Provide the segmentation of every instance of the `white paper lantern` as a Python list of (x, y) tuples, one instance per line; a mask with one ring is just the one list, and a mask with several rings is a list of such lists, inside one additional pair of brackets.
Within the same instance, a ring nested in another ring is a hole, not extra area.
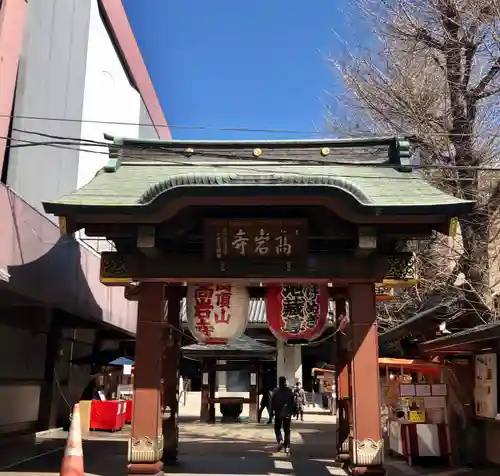
[(238, 338), (245, 332), (248, 322), (249, 296), (247, 288), (243, 286), (234, 286), (230, 284), (200, 284), (198, 285), (188, 285), (187, 296), (187, 310), (188, 326), (195, 339), (199, 342), (215, 344), (225, 343)]

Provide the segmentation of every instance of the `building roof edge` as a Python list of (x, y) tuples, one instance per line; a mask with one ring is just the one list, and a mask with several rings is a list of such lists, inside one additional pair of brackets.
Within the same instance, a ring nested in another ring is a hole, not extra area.
[(113, 36), (116, 46), (120, 49), (119, 53), (125, 62), (130, 76), (145, 105), (158, 136), (162, 140), (171, 140), (171, 132), (169, 127), (154, 86), (141, 53), (123, 4), (122, 0), (98, 0), (99, 7), (101, 11), (105, 16), (109, 34)]

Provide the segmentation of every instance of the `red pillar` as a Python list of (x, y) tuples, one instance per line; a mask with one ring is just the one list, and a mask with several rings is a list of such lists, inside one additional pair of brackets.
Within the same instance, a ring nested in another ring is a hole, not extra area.
[(381, 428), (380, 383), (378, 359), (378, 335), (377, 331), (374, 284), (355, 284), (350, 286), (350, 307), (352, 356), (351, 365), (352, 414), (353, 434), (350, 440), (351, 468), (352, 474), (376, 475), (385, 474), (383, 467), (384, 448)]
[(164, 311), (164, 285), (160, 283), (142, 283), (138, 303), (138, 316), (136, 342), (134, 387), (132, 429), (128, 447), (128, 475), (155, 475), (162, 472), (163, 438), (162, 434), (160, 404), (162, 363), (162, 331)]
[(337, 416), (337, 460), (342, 461), (349, 461), (349, 415), (348, 411), (349, 397), (349, 377), (348, 373), (349, 369), (348, 338), (349, 340), (348, 330), (348, 326), (344, 327), (341, 323), (343, 323), (346, 316), (346, 303), (344, 299), (335, 300), (336, 316), (336, 320), (339, 330), (336, 335), (336, 360), (335, 364), (336, 372)]
[(162, 411), (163, 415), (162, 430), (164, 442), (163, 461), (166, 464), (172, 464), (177, 461), (178, 451), (178, 400), (179, 390), (178, 386), (179, 380), (180, 354), (181, 333), (180, 332), (181, 290), (179, 286), (172, 285), (167, 287), (167, 309), (166, 322), (163, 328), (162, 385)]

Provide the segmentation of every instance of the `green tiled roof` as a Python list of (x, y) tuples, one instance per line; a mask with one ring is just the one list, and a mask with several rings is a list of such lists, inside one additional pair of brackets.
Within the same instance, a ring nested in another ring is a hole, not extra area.
[(116, 207), (145, 205), (162, 192), (181, 186), (215, 186), (267, 184), (283, 184), (304, 186), (321, 185), (340, 188), (351, 194), (363, 205), (373, 206), (436, 205), (466, 203), (431, 186), (416, 172), (399, 172), (393, 169), (359, 166), (261, 166), (248, 165), (250, 172), (239, 167), (223, 166), (204, 166), (188, 167), (149, 163), (138, 164), (124, 163), (114, 172), (100, 172), (88, 185), (52, 203), (86, 206), (107, 206)]
[[(234, 143), (183, 143), (116, 139), (110, 149), (113, 158), (108, 166), (102, 169), (90, 183), (78, 190), (56, 201), (43, 204), (47, 212), (59, 215), (70, 214), (70, 209), (111, 207), (116, 212), (116, 208), (141, 209), (154, 202), (156, 198), (165, 193), (190, 189), (205, 193), (215, 188), (238, 188), (261, 185), (272, 187), (293, 186), (298, 193), (302, 193), (307, 189), (320, 186), (331, 190), (340, 190), (351, 196), (362, 206), (376, 209), (409, 207), (413, 209), (420, 207), (471, 207), (471, 203), (451, 196), (428, 184), (419, 172), (403, 170), (401, 157), (407, 157), (398, 148), (390, 147), (388, 142), (373, 145), (362, 143), (331, 141)], [(252, 158), (253, 146), (262, 148), (262, 158)], [(335, 152), (322, 158), (319, 151), (325, 147)], [(194, 157), (186, 155), (186, 150), (195, 151)], [(395, 164), (394, 149), (399, 155)], [(301, 158), (307, 159), (307, 163), (300, 163)], [(196, 154), (200, 150), (204, 151), (201, 156)]]

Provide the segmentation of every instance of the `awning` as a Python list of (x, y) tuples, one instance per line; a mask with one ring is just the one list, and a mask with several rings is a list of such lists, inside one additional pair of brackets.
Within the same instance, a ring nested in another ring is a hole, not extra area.
[(125, 357), (120, 357), (116, 359), (109, 363), (109, 365), (116, 366), (134, 366), (135, 362), (129, 358)]
[(423, 360), (415, 359), (384, 358), (379, 358), (379, 366), (389, 368), (401, 370), (405, 370), (411, 372), (417, 372), (431, 374), (439, 374), (442, 367), (445, 367), (438, 363)]
[[(379, 367), (384, 367), (415, 372), (428, 373), (435, 374), (439, 373), (443, 365), (433, 362), (423, 360), (415, 359), (384, 358), (382, 357), (378, 359)], [(335, 370), (319, 368), (312, 368), (312, 376), (315, 372), (326, 373), (335, 373)]]
[(99, 352), (87, 355), (70, 360), (72, 364), (83, 365), (111, 366), (133, 365), (134, 361), (129, 358), (122, 355), (121, 351), (117, 350), (103, 350)]

